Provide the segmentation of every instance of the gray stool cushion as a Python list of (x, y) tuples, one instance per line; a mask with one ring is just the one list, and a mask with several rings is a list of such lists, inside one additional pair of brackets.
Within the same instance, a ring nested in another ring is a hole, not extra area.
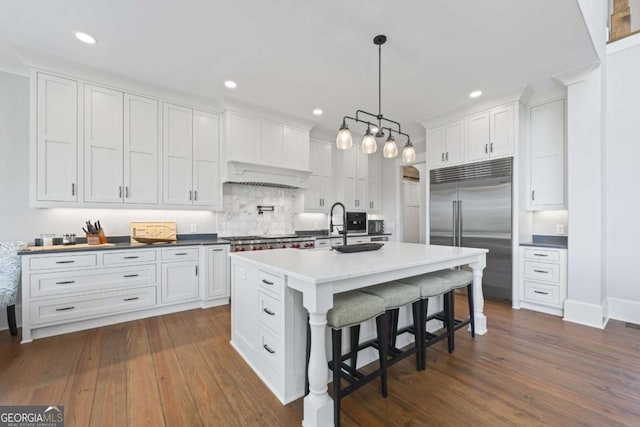
[(420, 290), (415, 286), (399, 282), (389, 282), (361, 289), (362, 292), (378, 296), (383, 299), (387, 310), (398, 308), (416, 301), (420, 299)]
[(385, 303), (383, 299), (371, 294), (358, 291), (351, 291), (334, 295), (333, 308), (328, 311), (327, 316), (327, 324), (334, 329), (340, 329), (349, 326), (356, 325), (378, 316), (385, 312)]
[(465, 287), (473, 281), (473, 275), (470, 271), (462, 269), (458, 270), (450, 269), (433, 272), (433, 274), (445, 279), (450, 282), (452, 290), (458, 288)]
[(400, 279), (400, 282), (410, 284), (414, 286), (417, 286), (420, 292), (420, 297), (424, 299), (444, 294), (451, 289), (451, 282), (444, 277), (439, 276), (432, 273)]

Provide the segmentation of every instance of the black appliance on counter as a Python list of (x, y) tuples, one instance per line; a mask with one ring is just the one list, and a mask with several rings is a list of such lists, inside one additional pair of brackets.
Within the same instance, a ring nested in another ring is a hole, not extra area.
[(366, 212), (351, 212), (347, 211), (346, 214), (347, 223), (346, 226), (346, 230), (348, 235), (364, 235), (368, 234), (367, 227), (367, 216)]
[(384, 232), (384, 220), (368, 220), (368, 234), (383, 234)]

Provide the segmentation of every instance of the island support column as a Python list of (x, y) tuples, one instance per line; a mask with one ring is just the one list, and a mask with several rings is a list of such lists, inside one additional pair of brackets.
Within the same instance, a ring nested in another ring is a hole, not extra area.
[(327, 286), (309, 286), (303, 292), (303, 304), (309, 313), (309, 322), (311, 334), (311, 344), (308, 374), (309, 388), (309, 393), (304, 399), (304, 417), (302, 426), (309, 427), (333, 426), (333, 401), (327, 392), (328, 374), (328, 362), (326, 354), (326, 329), (327, 321), (326, 314), (333, 305), (333, 293), (331, 288)]
[(486, 266), (486, 255), (482, 254), (477, 262), (471, 263), (468, 265), (472, 268), (473, 274), (473, 292), (474, 296), (473, 300), (474, 306), (474, 315), (475, 333), (479, 335), (483, 335), (487, 333), (487, 320), (485, 314), (483, 313), (484, 307), (484, 300), (482, 286), (482, 281), (483, 271)]

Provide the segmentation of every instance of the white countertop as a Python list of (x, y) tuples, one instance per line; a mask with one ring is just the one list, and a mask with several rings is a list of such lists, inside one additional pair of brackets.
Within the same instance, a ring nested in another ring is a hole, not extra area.
[(320, 250), (282, 249), (263, 251), (255, 251), (229, 254), (231, 257), (264, 267), (277, 270), (292, 277), (296, 277), (305, 281), (317, 284), (347, 279), (359, 276), (385, 272), (460, 258), (462, 256), (472, 256), (487, 253), (488, 249), (467, 248), (395, 242), (386, 242), (381, 249), (374, 251), (354, 253), (339, 253), (330, 249)]

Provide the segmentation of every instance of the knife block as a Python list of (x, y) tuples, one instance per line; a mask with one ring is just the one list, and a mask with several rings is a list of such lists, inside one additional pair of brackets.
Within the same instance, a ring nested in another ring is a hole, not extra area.
[(107, 239), (105, 234), (103, 230), (99, 230), (101, 231), (97, 234), (86, 234), (87, 242), (87, 244), (92, 245), (98, 245), (102, 244), (107, 243)]

